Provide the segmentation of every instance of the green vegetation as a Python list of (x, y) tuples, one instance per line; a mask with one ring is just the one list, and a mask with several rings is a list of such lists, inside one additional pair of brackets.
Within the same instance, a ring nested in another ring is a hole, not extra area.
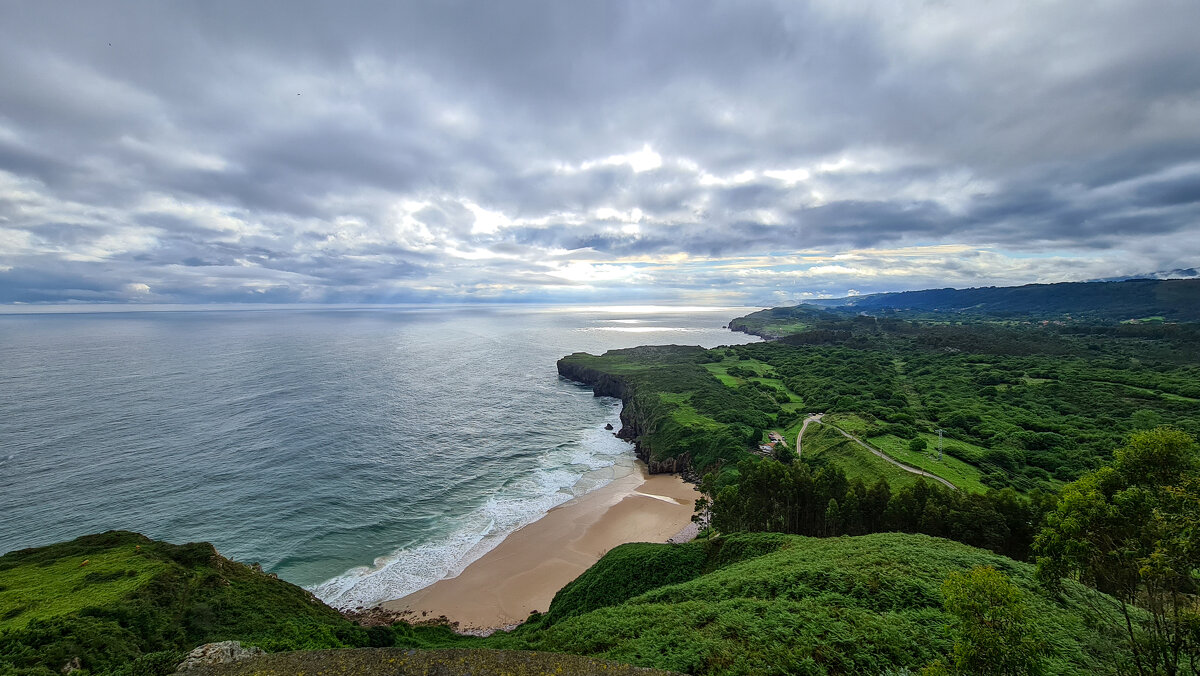
[[(1018, 589), (1048, 647), (1044, 660), (1050, 674), (1110, 673), (1128, 654), (1092, 607), (1100, 604), (1098, 593), (1068, 582), (1059, 596), (1046, 595), (1035, 582), (1034, 567), (956, 543), (920, 535), (880, 534), (860, 537), (819, 539), (771, 534), (733, 536), (681, 545), (638, 545), (645, 551), (676, 548), (687, 553), (673, 555), (689, 562), (688, 581), (654, 572), (639, 584), (647, 591), (628, 598), (626, 581), (644, 575), (639, 558), (617, 549), (573, 583), (599, 592), (611, 586), (612, 605), (579, 605), (577, 595), (565, 589), (556, 597), (548, 614), (511, 633), (487, 639), (489, 646), (569, 652), (695, 674), (878, 674), (890, 669), (915, 669), (951, 655), (957, 634), (950, 629), (955, 617), (944, 609), (943, 583), (949, 575), (985, 565), (1005, 572)], [(690, 562), (704, 560), (699, 570)]]
[[(559, 361), (562, 374), (595, 384), (606, 378), (621, 385), (609, 393), (626, 399), (625, 424), (648, 460), (676, 469), (682, 463), (702, 472), (734, 465), (776, 429), (791, 443), (807, 412), (829, 412), (828, 421), (901, 462), (928, 471), (970, 492), (1011, 486), (1023, 493), (1055, 489), (1095, 468), (1133, 431), (1167, 424), (1200, 435), (1200, 326), (1171, 324), (1022, 324), (975, 321), (968, 317), (955, 324), (838, 314), (804, 307), (805, 330), (776, 341), (714, 349), (664, 347), (614, 351), (601, 356), (574, 354)], [(876, 465), (869, 452), (851, 444), (832, 452), (848, 475), (912, 482)], [(757, 327), (770, 330), (772, 320), (792, 324), (792, 314), (759, 317)], [(938, 460), (938, 429), (943, 430), (942, 459)]]
[[(578, 662), (544, 653), (566, 653), (694, 674), (878, 673), (890, 668), (916, 668), (951, 654), (954, 638), (950, 616), (943, 608), (942, 582), (950, 573), (987, 565), (1006, 572), (1021, 589), (1052, 648), (1045, 657), (1056, 673), (1111, 672), (1111, 665), (1125, 654), (1121, 642), (1112, 639), (1109, 618), (1088, 609), (1105, 604), (1083, 586), (1066, 581), (1053, 597), (1036, 588), (1033, 567), (963, 545), (919, 535), (882, 534), (853, 538), (816, 539), (773, 533), (734, 535), (678, 545), (629, 544), (617, 548), (556, 595), (549, 611), (511, 632), (484, 638), (457, 636), (444, 627), (358, 627), (292, 585), (216, 556), (208, 545), (173, 546), (128, 533), (110, 533), (1, 557), (6, 572), (19, 571), (25, 581), (38, 577), (27, 568), (40, 566), (49, 574), (79, 557), (128, 555), (132, 567), (141, 557), (162, 568), (157, 578), (124, 598), (29, 622), (27, 627), (0, 632), (0, 674), (52, 674), (78, 655), (88, 674), (169, 674), (188, 648), (212, 640), (237, 640), (274, 651), (371, 646), (428, 649), (471, 649), (452, 653), (404, 653), (420, 664), (500, 664), (514, 673), (535, 673), (547, 663), (566, 669)], [(378, 661), (391, 653), (350, 651), (273, 656), (238, 669), (217, 669), (213, 673), (286, 673), (298, 665), (335, 671)], [(492, 650), (539, 651), (527, 658)]]
[[(1112, 594), (1086, 596), (1087, 637), (1124, 638), (1100, 672), (1196, 673), (1200, 651), (1199, 576), (1200, 470), (1192, 437), (1200, 430), (1200, 326), (1156, 322), (1121, 323), (1116, 319), (1036, 323), (1010, 318), (887, 312), (875, 317), (802, 308), (779, 308), (736, 320), (731, 326), (780, 339), (771, 342), (675, 353), (679, 363), (692, 361), (708, 372), (705, 389), (723, 388), (747, 397), (765, 394), (777, 405), (754, 407), (768, 422), (746, 436), (746, 446), (692, 465), (704, 474), (699, 520), (719, 533), (780, 532), (825, 538), (891, 531), (946, 537), (1024, 561), (1038, 555), (1040, 589), (1014, 575), (1015, 562), (952, 574), (943, 588), (953, 650), (939, 648), (924, 662), (894, 659), (885, 668), (921, 668), (927, 673), (1063, 673), (1071, 670), (1052, 654), (1064, 645), (1045, 622), (1044, 597), (1062, 600), (1064, 576)], [(655, 370), (644, 369), (617, 396), (684, 407), (689, 401), (687, 391), (664, 392)], [(799, 672), (811, 666), (781, 652), (755, 666), (735, 660), (717, 669), (684, 659), (670, 668), (755, 671), (769, 662)], [(826, 414), (807, 426), (798, 459), (786, 452), (755, 453), (773, 430), (792, 443), (810, 413)], [(662, 427), (645, 403), (625, 419), (636, 442)], [(641, 360), (636, 351), (598, 357), (574, 355), (563, 362), (586, 358), (594, 374), (608, 371), (607, 359), (619, 356), (627, 369)], [(785, 636), (764, 618), (769, 612), (754, 604), (713, 614), (715, 624), (737, 611), (761, 618), (756, 627)], [(954, 490), (926, 480), (877, 454), (948, 480)], [(707, 411), (694, 407), (674, 423), (704, 425)], [(734, 566), (707, 574), (734, 588)], [(858, 663), (824, 669), (839, 673), (875, 669)], [(685, 577), (697, 568), (695, 560), (672, 570)], [(646, 645), (627, 660), (644, 659), (654, 646)], [(776, 584), (795, 585), (779, 567)], [(757, 647), (740, 646), (729, 654), (754, 654)], [(806, 622), (823, 616), (814, 608), (805, 610)], [(606, 609), (598, 607), (579, 617), (601, 617)], [(862, 640), (862, 654), (871, 655), (870, 640)], [(1110, 453), (1129, 440), (1109, 466)], [(805, 639), (792, 637), (789, 652)], [(902, 625), (889, 617), (888, 630)]]
[[(1113, 463), (1087, 475), (1064, 488), (1056, 509), (1047, 516), (1047, 526), (1036, 542), (1039, 576), (1053, 587), (1064, 577), (1075, 578), (1111, 595), (1121, 615), (1138, 674), (1196, 673), (1200, 654), (1200, 614), (1196, 596), (1200, 579), (1200, 548), (1196, 537), (1200, 522), (1200, 449), (1192, 438), (1177, 430), (1161, 428), (1134, 434), (1127, 445), (1116, 451)], [(1137, 622), (1128, 618), (1140, 608), (1149, 611), (1151, 622)]]
[(946, 667), (939, 661), (927, 669), (925, 673), (993, 674), (1000, 676), (1023, 676), (1045, 673), (1042, 661), (1045, 646), (1038, 636), (1040, 632), (1031, 619), (1021, 590), (1003, 573), (989, 566), (981, 566), (966, 573), (952, 572), (943, 585), (944, 607), (956, 618), (952, 628), (956, 637), (950, 666)]
[(801, 305), (802, 306), (772, 308), (734, 319), (730, 322), (729, 329), (769, 338), (778, 338), (804, 332), (811, 329), (814, 324), (826, 318), (829, 314), (817, 307)]
[(765, 390), (765, 385), (732, 388), (725, 385), (705, 365), (723, 360), (722, 353), (691, 347), (666, 346), (611, 351), (600, 358), (579, 352), (559, 361), (560, 374), (595, 385), (597, 392), (621, 396), (626, 400), (622, 418), (627, 428), (638, 437), (639, 454), (653, 467), (658, 463), (668, 462), (670, 470), (689, 465), (701, 469), (737, 460), (762, 437), (763, 430), (772, 424), (780, 402)]
[(913, 486), (917, 481), (918, 476), (866, 451), (854, 441), (847, 438), (831, 425), (816, 423), (810, 423), (803, 438), (803, 461), (813, 466), (830, 465), (838, 467), (849, 480), (858, 480), (867, 485), (872, 485), (881, 479), (896, 488)]
[(1037, 493), (1032, 500), (1023, 499), (1011, 488), (979, 494), (949, 489), (919, 478), (911, 485), (895, 489), (883, 478), (870, 485), (857, 478), (848, 479), (839, 465), (826, 464), (814, 470), (814, 465), (804, 462), (787, 464), (771, 459), (748, 459), (739, 464), (735, 481), (726, 481), (714, 474), (706, 475), (700, 489), (710, 497), (711, 525), (721, 532), (766, 531), (818, 536), (857, 535), (885, 531), (923, 533), (953, 539), (1019, 559), (1026, 559), (1043, 512), (1050, 507), (1047, 496)]
[(169, 568), (169, 563), (148, 554), (142, 555), (136, 545), (124, 549), (92, 550), (82, 547), (73, 556), (66, 552), (45, 557), (25, 557), (24, 561), (10, 561), (10, 557), (0, 558), (0, 606), (5, 609), (0, 618), (0, 631), (25, 628), (31, 621), (43, 620), (78, 612), (84, 608), (106, 606), (122, 600)]
[(382, 675), (391, 676), (461, 676), (465, 674), (520, 676), (554, 676), (566, 674), (574, 676), (668, 676), (669, 672), (646, 669), (573, 655), (527, 651), (520, 652), (479, 649), (460, 649), (417, 651), (393, 648), (314, 651), (271, 654), (232, 664), (187, 671), (189, 676), (286, 676), (335, 674), (349, 676)]
[(993, 318), (1085, 319), (1089, 321), (1119, 321), (1132, 318), (1167, 319), (1171, 321), (1200, 321), (1200, 280), (1161, 280), (1144, 279), (1113, 282), (1034, 284), (1015, 287), (990, 287), (966, 289), (940, 289), (866, 295), (841, 299), (812, 301), (814, 306), (837, 307), (874, 313), (900, 310), (929, 313), (935, 316), (983, 316)]
[[(937, 460), (937, 438), (935, 434), (921, 433), (916, 438), (909, 440), (890, 434), (869, 437), (865, 439), (872, 445), (899, 461), (937, 475), (949, 481), (960, 489), (976, 492), (985, 492), (988, 487), (981, 482), (985, 472), (978, 466), (960, 459), (956, 455), (970, 457), (965, 444), (959, 443), (953, 448), (954, 455), (950, 455), (948, 446), (941, 460)], [(913, 442), (924, 442), (923, 450), (913, 450)], [(982, 451), (972, 457), (982, 458)], [(1026, 483), (1025, 488), (1032, 488)]]
[[(1061, 485), (1097, 468), (1130, 432), (1167, 424), (1195, 434), (1200, 425), (1200, 328), (1176, 325), (1129, 325), (1014, 326), (980, 322), (952, 325), (863, 316), (849, 317), (803, 308), (805, 331), (771, 342), (712, 349), (664, 347), (614, 351), (601, 356), (574, 354), (559, 361), (560, 372), (624, 398), (624, 431), (655, 470), (689, 468), (708, 476), (703, 484), (716, 526), (722, 531), (771, 530), (808, 535), (864, 534), (885, 529), (945, 536), (1021, 559), (1027, 558), (1037, 520)], [(792, 451), (779, 446), (769, 455), (782, 464), (754, 455), (772, 430), (792, 444), (808, 412), (827, 414), (807, 429), (797, 467)], [(861, 501), (881, 480), (896, 501), (865, 512)], [(921, 477), (903, 466), (924, 471), (952, 484), (957, 492), (928, 484), (913, 501)], [(793, 323), (797, 315), (791, 311), (772, 315), (774, 321)], [(812, 488), (824, 480), (837, 485)]]
[(300, 588), (219, 556), (209, 544), (170, 545), (133, 533), (113, 531), (47, 547), (12, 552), (0, 558), (0, 673), (54, 674), (75, 657), (91, 673), (124, 673), (136, 676), (171, 672), (186, 650), (206, 642), (237, 639), (270, 651), (368, 645), (368, 634)]

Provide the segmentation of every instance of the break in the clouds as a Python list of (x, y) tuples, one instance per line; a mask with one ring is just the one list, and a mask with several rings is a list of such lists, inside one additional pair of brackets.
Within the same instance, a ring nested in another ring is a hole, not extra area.
[(547, 2), (321, 3), (26, 2), (0, 6), (0, 302), (337, 302), (682, 300), (765, 304), (847, 292), (1085, 279), (1190, 267), (1200, 261), (1200, 4), (1190, 0), (1037, 2)]

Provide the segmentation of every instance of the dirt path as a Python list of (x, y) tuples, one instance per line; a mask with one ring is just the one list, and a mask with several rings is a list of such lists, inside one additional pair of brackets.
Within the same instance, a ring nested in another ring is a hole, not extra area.
[[(830, 425), (848, 439), (853, 441), (883, 460), (892, 464), (901, 469), (936, 481), (953, 490), (958, 490), (954, 484), (939, 476), (901, 462), (836, 426)], [(810, 422), (820, 422), (824, 414), (816, 414), (805, 419), (797, 438), (797, 452), (800, 452), (802, 435)]]

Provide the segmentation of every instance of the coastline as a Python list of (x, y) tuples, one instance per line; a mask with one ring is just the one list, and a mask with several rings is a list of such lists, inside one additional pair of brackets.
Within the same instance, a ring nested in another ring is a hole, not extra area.
[(552, 509), (544, 516), (507, 536), (504, 541), (452, 578), (446, 578), (404, 597), (381, 603), (378, 608), (413, 621), (442, 618), (458, 625), (459, 631), (476, 632), (509, 627), (524, 621), (532, 611), (545, 612), (556, 593), (617, 545), (632, 542), (665, 542), (674, 537), (687, 538), (693, 534), (690, 520), (698, 491), (677, 475), (649, 474), (645, 463), (638, 461), (634, 472)]

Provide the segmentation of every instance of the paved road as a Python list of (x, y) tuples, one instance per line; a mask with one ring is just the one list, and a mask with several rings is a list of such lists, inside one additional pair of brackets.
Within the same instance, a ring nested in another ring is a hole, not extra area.
[[(830, 425), (847, 438), (855, 442), (878, 457), (906, 471), (935, 480), (953, 490), (957, 490), (956, 486), (944, 478), (901, 462), (838, 427)], [(797, 438), (797, 450), (800, 454), (802, 436), (810, 422), (820, 422), (824, 414), (816, 414), (805, 419)]]
[(820, 422), (824, 414), (822, 413), (809, 416), (805, 419), (797, 436), (796, 444), (797, 454), (801, 453), (801, 443), (802, 437), (808, 425), (812, 422)]

